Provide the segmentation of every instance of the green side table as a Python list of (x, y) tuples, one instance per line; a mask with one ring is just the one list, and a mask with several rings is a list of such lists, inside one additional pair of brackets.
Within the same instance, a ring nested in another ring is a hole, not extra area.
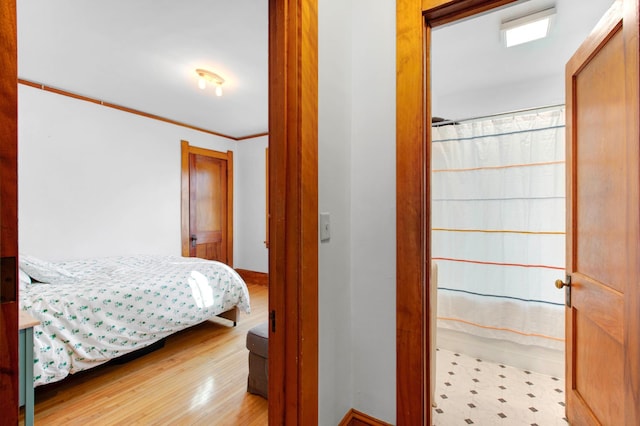
[(25, 406), (25, 411), (24, 422), (25, 426), (32, 426), (34, 422), (34, 397), (33, 374), (33, 327), (41, 323), (23, 311), (19, 311), (19, 396), (20, 406)]

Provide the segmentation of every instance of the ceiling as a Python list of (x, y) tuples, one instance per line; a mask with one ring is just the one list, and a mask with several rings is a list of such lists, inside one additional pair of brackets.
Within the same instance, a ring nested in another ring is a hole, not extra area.
[[(120, 0), (98, 1), (76, 0), (18, 0), (18, 74), (20, 78), (178, 121), (234, 137), (239, 137), (266, 132), (268, 128), (268, 2), (264, 0)], [(225, 79), (223, 96), (217, 97), (212, 89), (199, 90), (196, 68), (204, 68), (215, 72)]]
[[(557, 77), (564, 81), (565, 64), (595, 26), (599, 19), (615, 0), (528, 0), (517, 3), (477, 17), (434, 29), (432, 39), (432, 85), (435, 97), (442, 98), (481, 88), (490, 88), (539, 80), (549, 77)], [(503, 45), (500, 32), (501, 23), (546, 9), (555, 6), (556, 14), (549, 36), (544, 39), (508, 48)], [(434, 111), (434, 115), (438, 115), (438, 111)], [(460, 119), (465, 117), (449, 117)]]
[[(264, 0), (117, 0), (103, 1), (71, 0), (18, 0), (18, 73), (20, 78), (192, 125), (237, 138), (267, 132), (268, 126), (268, 2)], [(433, 35), (433, 76), (435, 96), (444, 96), (479, 87), (490, 87), (563, 73), (565, 63), (613, 0), (528, 0), (480, 17), (436, 29)], [(499, 32), (500, 22), (555, 5), (558, 16), (551, 34), (547, 39), (507, 49), (502, 46)], [(199, 90), (195, 68), (205, 68), (220, 74), (225, 80), (223, 97), (216, 97), (212, 89)]]

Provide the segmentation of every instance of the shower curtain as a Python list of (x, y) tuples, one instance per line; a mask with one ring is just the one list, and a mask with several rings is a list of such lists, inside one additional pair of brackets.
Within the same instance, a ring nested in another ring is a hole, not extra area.
[(546, 109), (462, 122), (432, 128), (432, 256), (439, 268), (438, 293), (438, 327), (469, 333), (481, 337), (505, 340), (521, 344), (562, 350), (564, 346), (564, 291), (554, 288), (555, 279), (565, 279), (565, 175), (564, 108)]

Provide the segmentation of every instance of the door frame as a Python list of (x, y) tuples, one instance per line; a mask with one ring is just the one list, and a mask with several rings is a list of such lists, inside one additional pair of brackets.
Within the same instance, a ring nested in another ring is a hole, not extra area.
[(431, 160), (430, 127), (425, 124), (431, 121), (430, 55), (431, 43), (431, 28), (482, 13), (511, 3), (516, 0), (396, 0), (396, 212), (397, 216), (396, 233), (397, 237), (396, 272), (396, 390), (397, 422), (399, 426), (408, 425), (431, 424), (431, 410), (430, 381), (435, 379), (430, 376), (430, 322), (429, 302), (431, 250), (430, 219), (431, 213), (430, 186)]
[(233, 202), (234, 198), (233, 191), (233, 151), (221, 152), (193, 146), (189, 145), (189, 141), (181, 140), (181, 252), (183, 257), (189, 257), (190, 253), (190, 174), (189, 154), (193, 154), (225, 160), (227, 165), (227, 236), (226, 252), (229, 266), (233, 267)]
[[(431, 284), (427, 273), (430, 262), (430, 164), (431, 158), (430, 127), (425, 125), (431, 121), (430, 58), (431, 28), (475, 15), (513, 2), (515, 0), (397, 0), (397, 194), (397, 236), (397, 277), (402, 286), (397, 287), (397, 425), (431, 424), (429, 385), (429, 321), (427, 291)], [(625, 365), (633, 374), (633, 380), (625, 375), (625, 418), (633, 424), (637, 416), (638, 399), (637, 374), (640, 370), (637, 359), (640, 352), (637, 341), (640, 312), (640, 302), (637, 298), (626, 303), (624, 315), (628, 318), (634, 318), (633, 329), (625, 330), (625, 343), (635, 342), (626, 352)], [(625, 31), (628, 42), (626, 49), (637, 56), (638, 0), (624, 1), (624, 20), (630, 23)], [(638, 102), (639, 91), (637, 75), (640, 64), (633, 62), (628, 69), (630, 90), (633, 94), (633, 102)], [(638, 137), (638, 117), (630, 117), (626, 134)]]
[(318, 49), (317, 0), (269, 0), (269, 195), (269, 308), (271, 325), (269, 329), (269, 425), (314, 425), (318, 423), (318, 144)]
[(0, 62), (2, 66), (0, 73), (0, 256), (3, 260), (0, 264), (0, 295), (8, 300), (0, 305), (0, 388), (2, 392), (0, 399), (0, 411), (9, 423), (18, 424), (19, 383), (18, 376), (18, 324), (17, 279), (18, 275), (17, 182), (17, 52), (16, 5), (14, 1), (2, 1), (0, 5)]
[[(317, 78), (317, 0), (269, 0), (269, 100), (270, 188), (270, 206), (269, 311), (277, 313), (277, 334), (270, 331), (269, 360), (269, 425), (318, 424), (318, 315), (317, 156), (317, 117), (318, 111)], [(17, 148), (17, 44), (15, 0), (0, 2), (0, 55), (3, 65), (0, 78), (0, 137), (1, 147)], [(0, 322), (0, 348), (7, 347), (8, 361), (2, 360), (1, 383), (11, 390), (0, 399), (0, 405), (8, 423), (18, 423), (17, 354), (17, 310), (16, 306)], [(17, 178), (7, 180), (15, 183), (2, 188), (1, 196), (3, 204), (0, 232), (2, 256), (17, 256)], [(13, 176), (17, 171), (16, 155), (1, 151), (2, 161), (9, 160), (9, 174)], [(17, 289), (17, 271), (14, 271), (14, 289)]]

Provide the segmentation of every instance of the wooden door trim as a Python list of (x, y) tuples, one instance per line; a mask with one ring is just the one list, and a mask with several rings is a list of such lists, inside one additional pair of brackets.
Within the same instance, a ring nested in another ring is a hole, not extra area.
[(264, 243), (266, 248), (269, 249), (269, 225), (270, 221), (269, 216), (269, 202), (270, 198), (269, 181), (270, 172), (269, 165), (269, 149), (267, 146), (265, 149), (265, 239)]
[(227, 225), (227, 262), (232, 268), (234, 265), (234, 223), (233, 216), (234, 208), (233, 210), (234, 202), (234, 170), (233, 151), (227, 151)]
[(430, 261), (430, 167), (431, 159), (430, 142), (430, 127), (424, 125), (431, 122), (429, 77), (430, 69), (430, 32), (432, 27), (475, 15), (510, 3), (515, 0), (396, 0), (396, 145), (396, 213), (397, 217), (396, 232), (397, 237), (396, 274), (396, 386), (397, 422), (398, 426), (407, 425), (431, 424), (430, 375), (429, 302), (428, 298)]
[(17, 183), (17, 52), (16, 5), (14, 0), (0, 2), (0, 61), (2, 68), (0, 75), (0, 257), (2, 261), (1, 283), (3, 296), (11, 296), (7, 302), (0, 305), (0, 387), (2, 394), (0, 401), (0, 411), (7, 424), (18, 424), (18, 402), (19, 398), (18, 367), (18, 319), (17, 284), (18, 268), (17, 264), (18, 254)]
[(269, 425), (314, 425), (318, 423), (318, 212), (317, 116), (318, 112), (317, 0), (269, 0), (269, 7), (269, 135), (270, 192), (269, 209), (270, 214), (269, 233), (269, 311), (275, 314), (275, 330), (270, 326), (269, 339)]
[(396, 89), (396, 233), (397, 237), (396, 274), (396, 421), (399, 426), (430, 424), (428, 386), (429, 381), (427, 365), (429, 361), (427, 303), (425, 291), (425, 265), (430, 256), (428, 241), (429, 216), (426, 215), (428, 191), (425, 166), (430, 167), (426, 160), (428, 147), (425, 141), (426, 105), (424, 101), (425, 86), (424, 47), (426, 33), (420, 0), (398, 0), (397, 4)]
[(222, 152), (191, 146), (188, 141), (182, 139), (181, 144), (181, 252), (182, 256), (189, 257), (190, 231), (189, 221), (190, 217), (190, 204), (189, 155), (193, 154), (225, 160), (227, 164), (227, 252), (228, 264), (233, 267), (233, 151)]
[(455, 1), (445, 0), (422, 0), (422, 4), (423, 14), (426, 20), (432, 28), (476, 15), (510, 4), (517, 0), (459, 0)]

